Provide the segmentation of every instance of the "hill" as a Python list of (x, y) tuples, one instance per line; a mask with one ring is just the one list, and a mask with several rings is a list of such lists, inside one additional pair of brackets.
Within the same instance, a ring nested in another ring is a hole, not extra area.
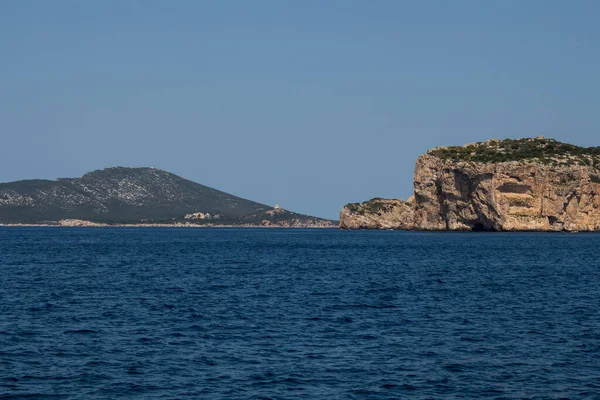
[(184, 220), (191, 223), (238, 221), (243, 218), (272, 210), (273, 207), (245, 199), (211, 188), (159, 169), (151, 168), (136, 168), (114, 167), (88, 173), (79, 178), (63, 178), (55, 180), (25, 180), (0, 184), (0, 223), (50, 223), (68, 219), (83, 220), (104, 223), (165, 223)]

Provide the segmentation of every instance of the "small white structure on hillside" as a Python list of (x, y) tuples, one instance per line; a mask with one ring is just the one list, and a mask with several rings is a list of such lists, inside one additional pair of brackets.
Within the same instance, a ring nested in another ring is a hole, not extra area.
[(187, 214), (183, 217), (186, 219), (210, 219), (211, 219), (211, 214), (209, 213), (195, 212), (197, 213)]

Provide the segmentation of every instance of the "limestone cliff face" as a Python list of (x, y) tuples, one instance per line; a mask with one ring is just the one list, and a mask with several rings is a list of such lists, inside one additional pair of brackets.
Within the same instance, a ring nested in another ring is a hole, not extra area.
[[(553, 231), (600, 231), (600, 161), (598, 148), (565, 150), (559, 142), (539, 138), (522, 140), (527, 147), (527, 153), (517, 153), (509, 148), (505, 150), (500, 141), (490, 141), (457, 148), (440, 148), (431, 150), (417, 159), (414, 175), (414, 201), (407, 203), (396, 201), (395, 212), (370, 212), (372, 200), (358, 207), (354, 205), (345, 206), (340, 217), (340, 227), (348, 229), (363, 228), (376, 229), (380, 228), (430, 230)], [(546, 153), (538, 153), (539, 147)]]
[(553, 166), (531, 161), (513, 161), (497, 163), (452, 162), (430, 155), (423, 155), (417, 160), (414, 179), (415, 199), (415, 229), (426, 230), (486, 230), (509, 231), (531, 230), (538, 231), (589, 231), (600, 230), (600, 184), (592, 182), (591, 168), (583, 165)]

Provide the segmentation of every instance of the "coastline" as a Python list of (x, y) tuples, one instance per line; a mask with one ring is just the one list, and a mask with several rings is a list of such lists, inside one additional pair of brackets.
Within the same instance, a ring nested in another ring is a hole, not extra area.
[(207, 225), (185, 224), (108, 224), (92, 223), (88, 225), (71, 225), (49, 224), (8, 224), (0, 223), (0, 228), (36, 227), (40, 228), (44, 227), (53, 228), (168, 228), (209, 229), (254, 229), (258, 228), (271, 229), (334, 229), (342, 231), (393, 231), (417, 233), (450, 233), (463, 234), (467, 233), (490, 234), (540, 233), (563, 234), (591, 234), (595, 233), (599, 234), (600, 230), (569, 231), (565, 230), (520, 230), (488, 231), (456, 230), (447, 229), (443, 230), (396, 229), (361, 228), (357, 229), (345, 229), (335, 225), (329, 226), (313, 226), (309, 225), (305, 226), (249, 225)]
[(189, 224), (108, 224), (94, 223), (83, 225), (72, 225), (50, 224), (20, 224), (22, 223), (8, 224), (0, 223), (0, 227), (41, 227), (64, 228), (80, 228), (84, 227), (101, 228), (125, 228), (129, 227), (134, 228), (206, 228), (204, 229), (213, 228), (273, 228), (296, 229), (311, 229), (315, 228), (322, 229), (339, 229), (338, 225), (326, 226), (311, 225), (303, 226), (289, 226), (271, 225), (267, 226), (263, 225), (215, 225), (209, 224), (205, 225)]

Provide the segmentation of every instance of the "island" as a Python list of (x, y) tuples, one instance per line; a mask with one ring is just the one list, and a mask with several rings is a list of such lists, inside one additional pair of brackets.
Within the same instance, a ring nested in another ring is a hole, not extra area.
[(183, 178), (172, 173), (154, 168), (112, 167), (87, 173), (79, 178), (62, 178), (55, 180), (24, 180), (0, 184), (0, 225), (20, 226), (27, 225), (66, 226), (113, 226), (226, 227), (338, 227), (338, 222), (288, 211), (278, 206), (270, 206), (235, 196)]
[(375, 198), (366, 202), (347, 204), (340, 213), (340, 229), (389, 229), (439, 231), (600, 231), (600, 147), (581, 147), (541, 137), (532, 138), (499, 140), (495, 139), (459, 146), (447, 146), (431, 149), (417, 159), (414, 174), (414, 192), (407, 201), (400, 200)]

